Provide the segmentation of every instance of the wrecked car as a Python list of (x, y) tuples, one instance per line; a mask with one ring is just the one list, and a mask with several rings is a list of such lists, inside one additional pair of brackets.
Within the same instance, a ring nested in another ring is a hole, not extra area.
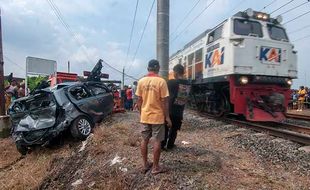
[(12, 136), (15, 141), (17, 149), (21, 154), (25, 155), (30, 147), (36, 145), (42, 145), (47, 144), (66, 130), (69, 130), (72, 136), (77, 139), (82, 140), (86, 139), (90, 134), (95, 123), (100, 121), (106, 116), (112, 113), (113, 107), (113, 95), (106, 85), (99, 82), (88, 82), (80, 83), (66, 83), (60, 84), (52, 88), (47, 88), (38, 90), (33, 94), (27, 97), (21, 98), (15, 101), (10, 105), (9, 112), (12, 124)]

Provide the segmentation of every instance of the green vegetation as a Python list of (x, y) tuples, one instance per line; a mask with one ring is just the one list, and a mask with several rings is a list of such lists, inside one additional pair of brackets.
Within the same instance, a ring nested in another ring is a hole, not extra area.
[(31, 77), (27, 77), (28, 84), (28, 88), (30, 89), (31, 92), (41, 81), (47, 80), (49, 78), (46, 76), (35, 76)]

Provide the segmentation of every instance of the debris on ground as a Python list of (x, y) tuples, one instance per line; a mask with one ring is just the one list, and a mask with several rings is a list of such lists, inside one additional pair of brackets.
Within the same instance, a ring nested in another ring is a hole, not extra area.
[[(138, 122), (138, 112), (119, 113), (107, 118), (98, 126), (94, 129), (92, 137), (83, 142), (79, 142), (67, 140), (61, 148), (50, 148), (38, 147), (25, 157), (21, 159), (15, 148), (13, 141), (9, 139), (2, 139), (0, 143), (0, 182), (2, 189), (126, 189), (307, 189), (310, 185), (309, 177), (305, 171), (308, 166), (303, 166), (297, 159), (304, 160), (310, 155), (298, 150), (299, 146), (294, 143), (272, 141), (278, 138), (258, 134), (250, 130), (241, 128), (219, 121), (194, 115), (188, 111), (185, 115), (182, 128), (178, 135), (175, 148), (169, 151), (162, 152), (161, 163), (169, 169), (167, 173), (152, 175), (150, 171), (145, 174), (141, 173), (142, 163), (139, 146), (141, 139), (140, 130), (142, 126)], [(297, 169), (287, 160), (291, 160), (304, 169)], [(152, 159), (152, 148), (150, 145), (149, 154), (149, 159)], [(283, 154), (286, 150), (289, 155)], [(285, 147), (279, 146), (283, 143)]]

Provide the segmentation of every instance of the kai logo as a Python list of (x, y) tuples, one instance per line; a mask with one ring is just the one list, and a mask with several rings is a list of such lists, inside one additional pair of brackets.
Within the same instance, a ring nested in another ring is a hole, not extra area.
[(216, 49), (207, 53), (206, 55), (206, 59), (205, 68), (210, 67), (208, 68), (213, 67), (216, 65), (220, 65), (224, 63), (224, 53), (225, 49), (223, 46), (221, 49), (219, 48)]
[(263, 61), (272, 62), (280, 63), (281, 61), (281, 49), (277, 48), (265, 47), (261, 47), (260, 52), (259, 60)]

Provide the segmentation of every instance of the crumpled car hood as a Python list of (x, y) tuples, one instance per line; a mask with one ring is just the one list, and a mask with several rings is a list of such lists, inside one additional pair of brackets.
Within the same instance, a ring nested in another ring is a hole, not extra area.
[(9, 111), (14, 129), (14, 132), (38, 130), (49, 128), (54, 126), (56, 122), (56, 113), (57, 105), (55, 100), (53, 97), (52, 93), (48, 92), (43, 92), (39, 94), (13, 102), (11, 106)]
[(16, 132), (27, 131), (43, 129), (49, 128), (54, 126), (55, 124), (56, 119), (54, 116), (48, 115), (41, 115), (34, 119), (33, 116), (29, 115), (25, 118), (21, 119), (15, 130)]

